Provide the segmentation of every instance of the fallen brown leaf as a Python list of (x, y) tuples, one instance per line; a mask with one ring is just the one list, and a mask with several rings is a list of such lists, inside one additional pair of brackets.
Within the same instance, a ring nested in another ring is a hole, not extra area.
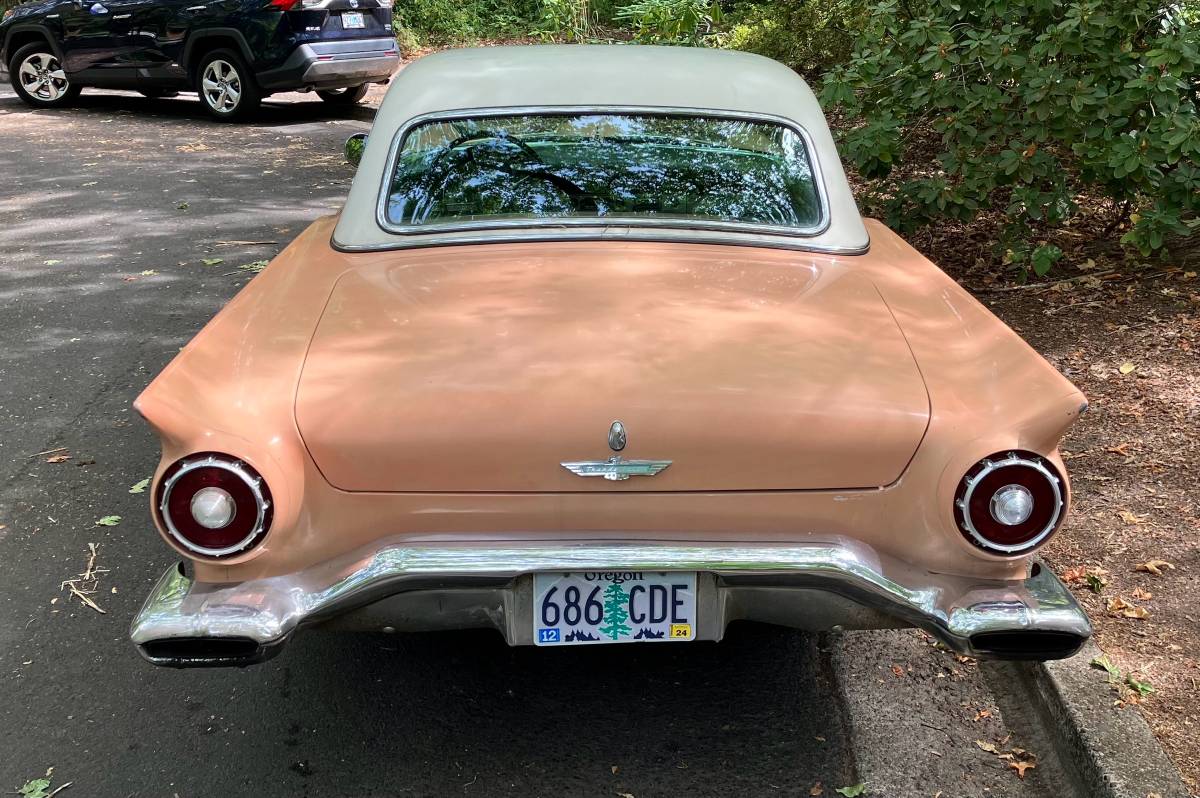
[(1031, 761), (1019, 760), (1015, 760), (1007, 763), (1008, 767), (1015, 770), (1019, 778), (1023, 779), (1026, 770), (1037, 767), (1035, 763)]
[(1134, 604), (1119, 596), (1108, 601), (1107, 609), (1110, 614), (1120, 617), (1142, 620), (1150, 618), (1150, 613), (1143, 607)]
[(1131, 597), (1136, 600), (1143, 601), (1147, 601), (1153, 599), (1153, 594), (1145, 590), (1139, 586), (1134, 588), (1134, 589), (1131, 593)]
[(898, 664), (894, 664), (890, 667), (894, 675), (899, 678), (904, 676), (905, 672), (903, 668)]
[(999, 753), (995, 744), (981, 740), (975, 740), (975, 745), (982, 750), (989, 753), (995, 754)]
[(1086, 566), (1077, 566), (1063, 571), (1062, 578), (1061, 576), (1063, 582), (1070, 583), (1081, 581), (1086, 577)]
[(1147, 523), (1148, 519), (1148, 515), (1144, 514), (1140, 516), (1126, 509), (1122, 509), (1116, 513), (1127, 525), (1138, 525)]
[(810, 788), (809, 793), (810, 796), (821, 796), (823, 793), (823, 787), (821, 782), (817, 782)]
[(60, 454), (49, 457), (44, 461), (47, 463), (53, 463), (51, 464), (62, 463), (72, 458), (69, 454)]
[(1157, 576), (1163, 576), (1163, 570), (1169, 570), (1175, 568), (1172, 564), (1166, 561), (1159, 559), (1153, 559), (1135, 566), (1135, 571), (1143, 572), (1147, 572)]

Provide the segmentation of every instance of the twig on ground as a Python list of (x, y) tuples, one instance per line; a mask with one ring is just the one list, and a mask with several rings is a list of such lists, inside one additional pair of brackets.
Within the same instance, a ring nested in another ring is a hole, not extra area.
[(107, 573), (109, 569), (97, 568), (95, 564), (98, 552), (95, 543), (89, 543), (89, 558), (84, 572), (74, 579), (64, 580), (60, 585), (60, 590), (67, 589), (84, 604), (102, 615), (107, 613), (90, 598), (90, 594), (95, 593), (101, 573)]
[(1108, 279), (1119, 279), (1121, 275), (1115, 271), (1109, 271), (1096, 275), (1089, 274), (1047, 282), (1031, 283), (1019, 285), (980, 289), (974, 292), (979, 294), (998, 293), (1032, 290), (1051, 290), (1056, 284), (1071, 283), (1095, 279), (1103, 280)]
[(48, 454), (52, 454), (57, 452), (66, 451), (68, 447), (59, 447), (52, 449), (48, 450), (34, 454), (28, 456), (27, 459), (32, 459), (32, 458)]
[(252, 246), (275, 245), (279, 242), (275, 241), (217, 241), (214, 246)]
[(1045, 311), (1046, 315), (1054, 315), (1058, 313), (1072, 308), (1100, 306), (1105, 303), (1101, 301), (1084, 301), (1065, 304), (1051, 308)]

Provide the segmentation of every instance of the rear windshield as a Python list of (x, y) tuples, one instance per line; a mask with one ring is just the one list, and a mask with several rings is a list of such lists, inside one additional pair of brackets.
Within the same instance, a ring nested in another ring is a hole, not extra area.
[(408, 132), (402, 144), (388, 190), (386, 218), (392, 225), (410, 227), (457, 223), (586, 222), (601, 219), (615, 223), (688, 222), (766, 225), (803, 231), (819, 226), (820, 208), (812, 167), (802, 137), (792, 128), (771, 122), (717, 117), (606, 113), (478, 116), (420, 123)]

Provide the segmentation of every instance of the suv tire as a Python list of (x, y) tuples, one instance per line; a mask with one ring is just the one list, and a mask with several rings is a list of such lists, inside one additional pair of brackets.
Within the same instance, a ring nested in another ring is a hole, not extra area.
[(11, 86), (23, 102), (35, 108), (55, 108), (65, 106), (73, 102), (79, 95), (81, 88), (70, 81), (63, 70), (58, 58), (46, 42), (29, 44), (19, 49), (13, 56), (9, 65)]
[(370, 84), (360, 84), (362, 85), (336, 90), (317, 91), (318, 96), (324, 101), (333, 105), (346, 106), (357, 104), (366, 96)]
[(211, 116), (221, 121), (232, 121), (243, 120), (256, 111), (261, 103), (262, 96), (251, 71), (239, 55), (230, 50), (218, 49), (205, 54), (200, 60), (196, 72), (196, 88), (203, 106)]

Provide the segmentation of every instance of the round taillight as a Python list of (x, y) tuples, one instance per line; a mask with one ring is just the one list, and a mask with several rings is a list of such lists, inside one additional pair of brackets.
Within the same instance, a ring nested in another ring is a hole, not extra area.
[(173, 538), (189, 551), (202, 556), (218, 558), (240, 553), (259, 543), (270, 527), (272, 515), (270, 492), (263, 478), (247, 463), (219, 453), (201, 453), (184, 458), (167, 469), (159, 485), (157, 505), (162, 523)]
[(1062, 519), (1065, 505), (1062, 479), (1049, 461), (1031, 452), (1011, 451), (987, 457), (968, 471), (959, 485), (955, 498), (955, 517), (961, 531), (972, 543), (990, 552), (1009, 555), (1026, 553), (1046, 540)]

